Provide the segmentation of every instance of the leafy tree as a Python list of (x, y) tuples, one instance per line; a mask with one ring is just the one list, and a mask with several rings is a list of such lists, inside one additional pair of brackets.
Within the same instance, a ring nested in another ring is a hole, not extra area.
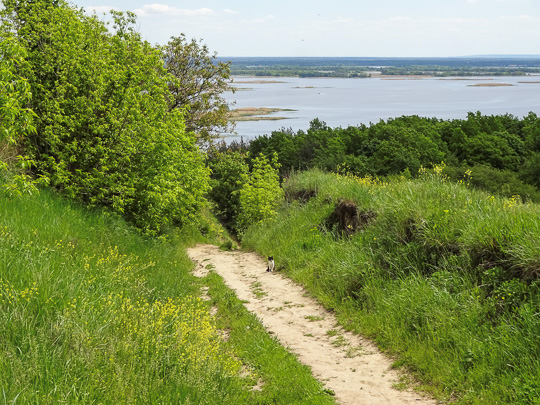
[(523, 129), (524, 137), (525, 144), (527, 149), (531, 151), (540, 152), (540, 120), (535, 114), (531, 112), (525, 119), (527, 122)]
[(169, 107), (171, 109), (186, 109), (185, 114), (186, 130), (196, 133), (200, 141), (205, 142), (209, 141), (221, 133), (230, 131), (233, 125), (229, 120), (229, 110), (226, 100), (220, 95), (225, 91), (234, 89), (229, 88), (230, 78), (230, 64), (217, 61), (217, 54), (210, 54), (208, 47), (195, 39), (188, 41), (183, 33), (178, 37), (172, 37), (168, 44), (162, 48), (162, 56), (165, 62), (167, 70), (176, 78), (169, 83), (169, 88), (172, 96)]
[(464, 153), (463, 157), (469, 164), (480, 165), (486, 163), (497, 169), (504, 169), (517, 170), (522, 161), (522, 157), (511, 147), (505, 133), (496, 132), (490, 133), (482, 132), (473, 137), (469, 137), (465, 143)]
[[(28, 174), (28, 169), (35, 163), (27, 156), (18, 155), (18, 144), (25, 135), (35, 132), (33, 121), (35, 114), (28, 106), (31, 99), (31, 90), (27, 80), (17, 73), (18, 68), (26, 62), (25, 58), (26, 54), (25, 50), (14, 36), (2, 26), (0, 49), (0, 173), (4, 172), (3, 183), (0, 188), (0, 193), (11, 196), (25, 192), (30, 193), (36, 191), (39, 184), (46, 183), (48, 179), (43, 176), (39, 179), (32, 179)], [(12, 170), (8, 171), (8, 162)]]
[(281, 203), (284, 194), (279, 182), (279, 174), (278, 176), (279, 164), (275, 153), (270, 161), (262, 154), (253, 159), (253, 168), (248, 180), (241, 189), (239, 195), (239, 213), (237, 223), (237, 227), (240, 233), (247, 229), (249, 225), (259, 222), (274, 215), (276, 207)]
[(444, 160), (445, 155), (430, 138), (418, 132), (411, 128), (394, 126), (384, 126), (378, 135), (380, 142), (370, 159), (371, 165), (377, 175), (384, 175), (401, 173), (408, 168), (411, 172), (416, 173), (422, 166), (427, 167)]
[(5, 32), (1, 34), (0, 51), (0, 141), (5, 141), (11, 144), (15, 144), (28, 132), (34, 132), (33, 120), (34, 114), (31, 109), (28, 108), (28, 104), (31, 99), (31, 92), (30, 87), (27, 81), (17, 73), (17, 68), (21, 65), (25, 63), (25, 49), (20, 44), (14, 36)]
[(207, 187), (207, 170), (194, 138), (185, 131), (181, 110), (169, 111), (169, 82), (174, 80), (163, 67), (160, 52), (141, 39), (135, 30), (135, 14), (112, 12), (114, 33), (110, 33), (106, 25), (95, 17), (88, 17), (80, 10), (72, 7), (62, 0), (35, 0), (8, 3), (2, 13), (12, 24), (20, 41), (28, 51), (27, 64), (21, 68), (21, 75), (27, 78), (32, 90), (31, 108), (36, 114), (36, 132), (26, 135), (23, 144), (27, 153), (35, 162), (35, 171), (50, 177), (52, 185), (73, 197), (93, 205), (105, 205), (124, 215), (147, 232), (155, 232), (170, 224), (185, 222), (196, 213)]
[(238, 215), (240, 203), (239, 199), (241, 187), (248, 182), (249, 176), (249, 168), (244, 154), (236, 151), (225, 153), (216, 152), (209, 164), (212, 171), (211, 180), (211, 189), (208, 196), (215, 202), (217, 207), (216, 212), (218, 218), (230, 226), (234, 226)]
[(462, 182), (472, 187), (486, 191), (493, 195), (498, 195), (510, 198), (519, 195), (523, 201), (527, 201), (540, 202), (540, 192), (536, 187), (521, 180), (516, 172), (508, 170), (502, 170), (496, 169), (484, 163), (483, 165), (454, 167), (450, 166), (444, 166), (443, 172), (451, 181)]
[(522, 179), (528, 183), (533, 185), (540, 189), (540, 152), (533, 152), (530, 156), (525, 162), (521, 171), (521, 175)]

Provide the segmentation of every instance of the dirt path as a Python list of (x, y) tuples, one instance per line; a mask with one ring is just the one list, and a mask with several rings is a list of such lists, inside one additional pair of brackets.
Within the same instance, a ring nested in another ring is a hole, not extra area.
[(324, 383), (326, 387), (334, 391), (337, 402), (341, 404), (436, 404), (434, 400), (424, 398), (411, 390), (400, 391), (392, 387), (401, 377), (396, 371), (391, 369), (391, 361), (384, 357), (372, 343), (339, 327), (333, 314), (327, 311), (313, 299), (306, 296), (303, 289), (281, 274), (266, 272), (266, 261), (256, 254), (238, 251), (228, 252), (220, 251), (217, 247), (209, 245), (199, 245), (188, 250), (189, 257), (198, 264), (194, 275), (203, 276), (209, 271), (205, 268), (211, 263), (213, 268), (236, 293), (239, 299), (247, 301), (246, 308), (257, 315), (268, 330), (273, 332), (279, 341), (293, 352), (297, 354), (301, 362), (310, 366), (315, 377)]

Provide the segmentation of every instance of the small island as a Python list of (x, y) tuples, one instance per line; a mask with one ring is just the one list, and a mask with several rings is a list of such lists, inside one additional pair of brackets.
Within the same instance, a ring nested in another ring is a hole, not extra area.
[(467, 85), (470, 87), (499, 87), (510, 86), (514, 86), (513, 84), (507, 83), (475, 83), (477, 84)]
[(276, 116), (267, 116), (276, 112), (291, 111), (296, 111), (292, 109), (272, 108), (267, 108), (261, 107), (257, 108), (253, 107), (248, 108), (240, 108), (231, 110), (230, 115), (230, 120), (235, 121), (251, 121), (274, 120), (279, 120), (286, 119), (286, 117)]

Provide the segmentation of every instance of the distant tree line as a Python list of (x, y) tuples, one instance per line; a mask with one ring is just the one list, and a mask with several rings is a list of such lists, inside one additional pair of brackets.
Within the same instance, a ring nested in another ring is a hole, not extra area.
[(300, 67), (285, 65), (281, 66), (253, 66), (252, 67), (246, 66), (231, 68), (231, 74), (239, 76), (277, 77), (324, 77), (347, 78), (365, 78), (369, 77), (369, 73), (365, 72), (370, 69), (363, 67), (352, 67), (330, 66)]
[(442, 120), (435, 118), (424, 118), (416, 116), (404, 116), (368, 125), (331, 128), (318, 119), (313, 120), (306, 131), (278, 130), (269, 135), (262, 135), (247, 143), (235, 142), (229, 145), (221, 144), (218, 151), (221, 155), (229, 153), (251, 156), (263, 155), (270, 159), (276, 155), (282, 177), (291, 172), (315, 168), (364, 176), (416, 176), (421, 168), (430, 168), (444, 161), (446, 174), (457, 182), (466, 176), (469, 184), (505, 196), (520, 195), (523, 200), (540, 201), (540, 120), (533, 111), (521, 119), (509, 114), (492, 116), (470, 112), (465, 119)]
[(456, 76), (460, 77), (465, 76), (525, 76), (528, 74), (535, 74), (540, 73), (540, 68), (528, 67), (494, 67), (472, 66), (455, 67), (453, 66), (413, 66), (393, 67), (385, 67), (380, 69), (381, 73), (385, 75), (426, 75), (438, 77), (451, 77)]
[(457, 76), (521, 76), (540, 73), (540, 58), (496, 57), (479, 57), (475, 58), (230, 58), (232, 75), (272, 76), (291, 77), (369, 77), (371, 71), (379, 71), (385, 75), (428, 75), (440, 77)]

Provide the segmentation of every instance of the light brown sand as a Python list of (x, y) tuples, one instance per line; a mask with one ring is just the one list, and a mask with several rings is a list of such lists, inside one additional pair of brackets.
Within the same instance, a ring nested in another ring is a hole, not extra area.
[(207, 273), (206, 266), (212, 264), (214, 269), (231, 289), (235, 291), (239, 299), (246, 301), (246, 308), (257, 315), (268, 331), (276, 336), (281, 344), (297, 354), (300, 361), (311, 367), (314, 376), (335, 393), (335, 400), (341, 404), (436, 404), (434, 400), (426, 398), (411, 390), (399, 391), (392, 386), (399, 381), (400, 374), (391, 368), (392, 361), (385, 357), (369, 340), (345, 331), (338, 326), (334, 315), (326, 310), (315, 300), (307, 296), (303, 288), (281, 274), (274, 272), (266, 272), (266, 261), (257, 254), (239, 251), (225, 252), (212, 245), (199, 245), (188, 250), (188, 255), (197, 265), (194, 275), (203, 276)]

